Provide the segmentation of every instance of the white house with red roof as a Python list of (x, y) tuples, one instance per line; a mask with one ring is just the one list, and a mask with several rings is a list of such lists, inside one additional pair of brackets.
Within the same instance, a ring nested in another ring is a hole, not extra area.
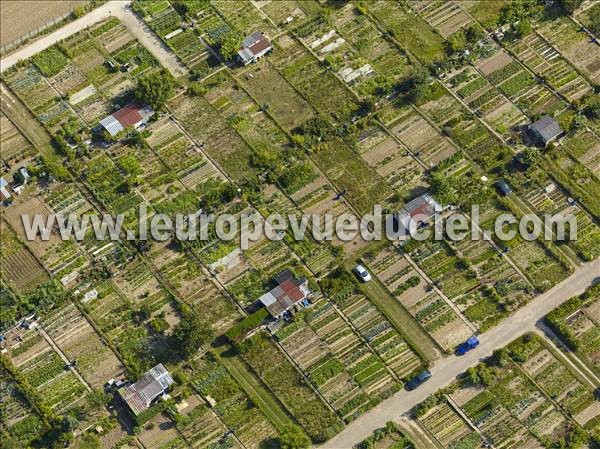
[(242, 42), (242, 46), (238, 53), (238, 60), (242, 65), (247, 65), (258, 60), (272, 49), (271, 43), (264, 33), (258, 31), (245, 38)]
[(154, 113), (154, 111), (149, 105), (139, 102), (132, 102), (108, 116), (99, 122), (100, 126), (106, 130), (110, 135), (114, 137), (120, 132), (129, 127), (136, 129), (147, 123), (150, 118)]
[(290, 270), (285, 270), (275, 277), (277, 286), (272, 289), (260, 297), (259, 300), (267, 310), (272, 317), (277, 319), (282, 317), (284, 313), (303, 303), (308, 297), (310, 293), (308, 286), (308, 282), (306, 278), (296, 278)]

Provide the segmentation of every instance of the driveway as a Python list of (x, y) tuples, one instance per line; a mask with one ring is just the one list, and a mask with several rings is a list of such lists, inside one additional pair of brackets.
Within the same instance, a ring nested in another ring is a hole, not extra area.
[(132, 12), (129, 7), (132, 0), (111, 0), (90, 12), (84, 16), (35, 41), (0, 60), (0, 71), (2, 72), (13, 66), (20, 61), (27, 59), (34, 55), (80, 31), (112, 16), (118, 18), (139, 41), (152, 53), (155, 58), (177, 78), (188, 73), (187, 69), (179, 62), (177, 58), (152, 31), (149, 27)]
[(341, 433), (319, 447), (323, 449), (349, 449), (367, 437), (376, 429), (384, 426), (387, 421), (400, 421), (401, 416), (435, 392), (451, 383), (459, 374), (492, 354), (494, 350), (503, 347), (521, 335), (536, 329), (536, 325), (544, 316), (570, 298), (584, 292), (600, 274), (600, 259), (581, 266), (569, 277), (550, 290), (540, 295), (495, 327), (479, 336), (480, 346), (461, 357), (449, 356), (435, 363), (431, 369), (432, 379), (412, 392), (400, 391), (348, 425)]

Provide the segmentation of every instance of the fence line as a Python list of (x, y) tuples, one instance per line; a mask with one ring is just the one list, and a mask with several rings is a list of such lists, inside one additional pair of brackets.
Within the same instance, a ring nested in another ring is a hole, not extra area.
[(4, 53), (13, 49), (17, 47), (25, 41), (34, 37), (51, 27), (64, 20), (71, 16), (74, 12), (74, 8), (68, 12), (47, 22), (46, 23), (27, 33), (7, 44), (0, 46), (0, 53), (4, 54)]

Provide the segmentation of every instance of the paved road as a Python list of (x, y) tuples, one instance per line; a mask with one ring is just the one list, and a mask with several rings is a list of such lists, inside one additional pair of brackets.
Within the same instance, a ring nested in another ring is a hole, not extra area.
[(600, 277), (600, 258), (593, 262), (582, 265), (568, 278), (550, 290), (536, 298), (498, 325), (480, 336), (481, 344), (474, 350), (461, 357), (449, 356), (435, 363), (431, 370), (433, 376), (431, 380), (412, 392), (401, 391), (354, 421), (335, 437), (318, 448), (321, 449), (344, 449), (352, 447), (368, 436), (376, 429), (384, 426), (386, 422), (391, 420), (400, 421), (402, 415), (439, 389), (448, 385), (462, 372), (492, 354), (494, 350), (504, 346), (519, 336), (536, 329), (536, 323), (552, 310), (570, 298), (581, 293)]
[(20, 61), (25, 60), (64, 39), (111, 16), (118, 18), (129, 30), (174, 76), (178, 77), (187, 73), (187, 69), (178, 61), (176, 57), (145, 24), (134, 15), (129, 8), (130, 0), (111, 0), (90, 12), (84, 16), (35, 41), (0, 60), (0, 72), (5, 71)]

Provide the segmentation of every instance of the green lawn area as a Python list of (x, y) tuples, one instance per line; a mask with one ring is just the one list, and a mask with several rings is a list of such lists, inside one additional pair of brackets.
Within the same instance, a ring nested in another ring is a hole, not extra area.
[(496, 25), (500, 16), (500, 12), (502, 8), (507, 2), (503, 0), (485, 0), (483, 1), (474, 1), (466, 2), (468, 12), (486, 28), (491, 29), (495, 28)]
[(263, 412), (268, 418), (280, 431), (285, 427), (296, 423), (285, 410), (283, 406), (271, 393), (254, 374), (244, 361), (237, 355), (233, 354), (228, 345), (223, 345), (216, 349), (224, 366), (236, 380), (250, 398)]

